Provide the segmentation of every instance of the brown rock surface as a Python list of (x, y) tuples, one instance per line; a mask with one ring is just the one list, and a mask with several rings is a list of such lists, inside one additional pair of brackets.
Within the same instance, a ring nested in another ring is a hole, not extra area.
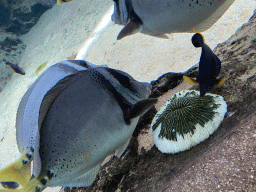
[[(226, 82), (219, 88), (212, 89), (211, 92), (218, 94), (223, 96), (228, 106), (228, 113), (218, 130), (205, 141), (187, 151), (176, 154), (163, 154), (154, 146), (147, 151), (144, 148), (138, 149), (138, 137), (146, 135), (150, 132), (149, 126), (152, 119), (157, 111), (156, 108), (152, 109), (142, 117), (134, 133), (129, 146), (121, 159), (114, 157), (102, 167), (93, 185), (87, 188), (72, 189), (63, 187), (62, 191), (105, 191), (109, 192), (116, 191), (128, 191), (145, 192), (153, 191), (157, 192), (164, 191), (256, 191), (256, 111), (256, 13), (247, 24), (243, 25), (232, 37), (225, 42), (217, 46), (215, 52), (222, 61), (222, 68), (220, 76), (223, 76), (227, 78)], [(175, 92), (189, 88), (182, 81), (182, 74), (174, 73), (169, 73), (164, 75), (157, 80), (152, 82), (153, 90), (151, 97), (159, 98), (159, 103), (163, 103)], [(189, 74), (195, 76), (197, 72), (196, 69), (190, 69)], [(148, 142), (152, 142), (149, 137), (144, 137), (148, 139)], [(192, 87), (192, 89), (198, 89), (198, 87)]]

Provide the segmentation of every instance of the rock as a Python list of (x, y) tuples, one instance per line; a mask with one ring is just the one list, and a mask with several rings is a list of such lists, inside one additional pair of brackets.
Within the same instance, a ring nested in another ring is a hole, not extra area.
[[(130, 143), (126, 151), (120, 159), (114, 157), (102, 167), (93, 185), (87, 188), (62, 188), (61, 192), (92, 191), (105, 191), (109, 192), (120, 191), (134, 191), (138, 192), (153, 191), (221, 191), (242, 190), (255, 191), (256, 187), (255, 176), (256, 144), (255, 140), (256, 102), (256, 11), (249, 21), (237, 30), (236, 34), (225, 42), (218, 45), (214, 51), (222, 62), (221, 77), (226, 77), (226, 82), (219, 88), (212, 89), (211, 92), (223, 96), (228, 106), (228, 113), (223, 122), (216, 132), (205, 141), (201, 143), (189, 150), (176, 154), (162, 154), (154, 145), (150, 150), (138, 149), (138, 142), (139, 135), (146, 134), (150, 134), (149, 125), (157, 111), (154, 107), (142, 117), (134, 133)], [(175, 73), (167, 73), (158, 78), (159, 79), (150, 83), (153, 85), (153, 91), (150, 97), (157, 98), (163, 103), (170, 97), (172, 92), (184, 85), (182, 78), (183, 74)], [(194, 68), (188, 71), (186, 75), (196, 76), (198, 70)], [(197, 86), (189, 88), (198, 90)]]
[(53, 6), (56, 2), (55, 0), (51, 0), (46, 1), (40, 0), (31, 0), (33, 1), (27, 0), (17, 1), (13, 0), (9, 1), (0, 1), (0, 13), (1, 11), (0, 20), (0, 26), (1, 30), (7, 32), (11, 32), (17, 35), (22, 35), (26, 33), (36, 24), (39, 19), (39, 18), (45, 11)]

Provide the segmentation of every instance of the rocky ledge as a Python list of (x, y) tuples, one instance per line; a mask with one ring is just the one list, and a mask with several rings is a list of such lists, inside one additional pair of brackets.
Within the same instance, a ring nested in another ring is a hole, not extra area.
[[(154, 191), (158, 192), (163, 191), (235, 191), (256, 191), (256, 167), (255, 163), (256, 159), (256, 130), (255, 128), (256, 116), (256, 13), (251, 18), (248, 23), (244, 24), (232, 37), (225, 42), (217, 46), (214, 51), (222, 62), (222, 69), (220, 75), (228, 80), (221, 87), (212, 89), (211, 92), (223, 96), (228, 106), (228, 112), (223, 122), (216, 132), (205, 141), (187, 151), (176, 154), (162, 154), (152, 143), (149, 127), (153, 117), (159, 109), (153, 108), (142, 117), (134, 133), (130, 143), (126, 151), (121, 158), (113, 157), (102, 167), (93, 185), (87, 188), (62, 188), (62, 192), (99, 191), (109, 192), (120, 191), (135, 191), (137, 192)], [(153, 87), (153, 91), (150, 97), (155, 98), (159, 98), (159, 102), (164, 104), (173, 93), (186, 88), (186, 86), (182, 79), (183, 74), (175, 73), (166, 73), (157, 80), (152, 82)], [(185, 73), (193, 76), (197, 76), (197, 69), (194, 68)], [(198, 86), (188, 88), (198, 90)], [(144, 138), (144, 145), (140, 144)]]

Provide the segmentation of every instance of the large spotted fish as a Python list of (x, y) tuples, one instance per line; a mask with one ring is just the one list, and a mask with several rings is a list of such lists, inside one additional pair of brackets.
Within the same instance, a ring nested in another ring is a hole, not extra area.
[[(0, 171), (0, 181), (15, 181), (21, 184), (23, 187), (22, 191), (31, 192), (39, 192), (49, 186), (62, 186), (77, 187), (88, 186), (92, 184), (96, 176), (105, 157), (115, 151), (117, 156), (121, 156), (127, 146), (138, 121), (140, 116), (146, 112), (158, 100), (154, 99), (148, 99), (151, 87), (149, 83), (138, 82), (127, 73), (104, 66), (97, 67), (84, 61), (66, 61), (54, 65), (41, 74), (28, 90), (23, 97), (20, 104), (17, 115), (17, 141), (19, 149), (22, 154), (20, 158), (7, 167)], [(33, 160), (33, 172), (31, 177), (30, 170), (30, 165)]]
[(121, 39), (126, 36), (134, 34), (138, 32), (153, 36), (164, 38), (168, 38), (167, 34), (171, 33), (192, 32), (194, 28), (201, 32), (206, 30), (210, 28), (225, 12), (235, 0), (114, 0), (114, 12), (112, 16), (112, 19), (116, 24), (125, 25), (125, 26), (118, 35), (117, 39)]

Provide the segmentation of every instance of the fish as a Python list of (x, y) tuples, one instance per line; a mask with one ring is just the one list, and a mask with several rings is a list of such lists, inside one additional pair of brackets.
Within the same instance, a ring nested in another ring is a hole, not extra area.
[(57, 4), (60, 5), (64, 4), (62, 3), (72, 2), (74, 0), (57, 0)]
[(190, 84), (194, 85), (198, 85), (199, 84), (200, 91), (200, 95), (201, 97), (205, 95), (213, 86), (219, 87), (224, 83), (226, 79), (224, 78), (217, 78), (220, 72), (221, 68), (221, 62), (219, 58), (215, 55), (211, 49), (205, 42), (204, 36), (196, 30), (193, 30), (197, 33), (193, 35), (193, 36), (191, 40), (193, 45), (197, 48), (201, 47), (201, 55), (199, 63), (199, 71), (196, 80), (190, 77), (184, 76), (183, 77), (184, 80)]
[(25, 71), (20, 67), (16, 64), (14, 64), (10, 62), (6, 62), (6, 65), (9, 65), (11, 68), (13, 72), (23, 75), (25, 75)]
[[(42, 191), (47, 187), (59, 186), (76, 187), (86, 187), (91, 185), (95, 179), (103, 160), (114, 151), (119, 158), (128, 146), (131, 137), (140, 117), (156, 103), (158, 99), (148, 98), (152, 87), (150, 83), (137, 81), (128, 74), (122, 71), (110, 68), (106, 66), (97, 66), (85, 61), (72, 60), (58, 63), (50, 67), (40, 75), (24, 95), (20, 103), (17, 114), (16, 123), (16, 135), (18, 148), (21, 153), (21, 157), (16, 161), (0, 171), (0, 181), (14, 181), (23, 186), (22, 191), (29, 192), (37, 192)], [(33, 169), (31, 177), (31, 163), (33, 160)]]
[(37, 75), (44, 69), (48, 62), (45, 62), (42, 64), (36, 69), (35, 74), (36, 75)]
[(236, 0), (220, 0), (216, 1), (210, 0), (185, 0), (187, 1), (176, 0), (114, 0), (114, 12), (111, 17), (112, 20), (115, 24), (124, 25), (124, 26), (118, 35), (116, 40), (119, 40), (127, 36), (135, 34), (139, 32), (148, 35), (168, 39), (169, 37), (165, 34), (176, 33), (181, 33), (185, 32), (189, 33), (193, 33), (193, 28), (195, 28), (201, 32), (205, 31), (211, 27), (226, 11), (232, 4)]

